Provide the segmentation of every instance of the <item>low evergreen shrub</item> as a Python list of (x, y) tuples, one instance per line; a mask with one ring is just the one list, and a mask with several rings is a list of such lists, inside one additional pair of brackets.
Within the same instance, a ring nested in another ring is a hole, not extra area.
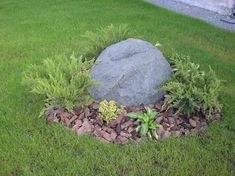
[(46, 108), (53, 107), (64, 107), (70, 111), (75, 106), (81, 106), (90, 102), (91, 98), (88, 91), (90, 87), (95, 85), (95, 82), (91, 78), (90, 74), (90, 70), (95, 60), (89, 60), (82, 58), (76, 58), (73, 54), (70, 58), (65, 55), (59, 55), (53, 58), (49, 58), (44, 60), (42, 64), (38, 65), (30, 65), (27, 70), (23, 73), (23, 77), (22, 84), (28, 87), (31, 92), (34, 93), (45, 96)]
[(164, 107), (176, 108), (178, 113), (186, 114), (188, 117), (198, 112), (203, 114), (206, 118), (210, 118), (212, 114), (214, 108), (220, 108), (221, 106), (218, 100), (220, 89), (221, 91), (221, 81), (216, 76), (215, 72), (210, 68), (208, 72), (200, 70), (199, 65), (191, 62), (189, 57), (184, 56), (180, 55), (175, 55), (177, 56), (172, 57), (172, 65), (174, 74), (172, 79), (164, 85), (163, 84), (163, 89), (169, 93), (165, 96), (165, 100)]

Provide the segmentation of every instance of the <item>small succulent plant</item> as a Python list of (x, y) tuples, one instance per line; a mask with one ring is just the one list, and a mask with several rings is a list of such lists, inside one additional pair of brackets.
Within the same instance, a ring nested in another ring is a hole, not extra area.
[(117, 118), (118, 114), (119, 113), (123, 111), (123, 110), (122, 106), (120, 109), (116, 104), (116, 102), (111, 100), (111, 101), (104, 100), (99, 103), (99, 117), (105, 121), (108, 122)]

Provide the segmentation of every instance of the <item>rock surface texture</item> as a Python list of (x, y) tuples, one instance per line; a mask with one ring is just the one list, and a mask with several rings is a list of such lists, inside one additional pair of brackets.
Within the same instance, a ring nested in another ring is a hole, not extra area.
[(90, 92), (94, 99), (99, 100), (107, 99), (116, 101), (120, 105), (131, 106), (136, 105), (153, 103), (159, 101), (162, 97), (164, 93), (163, 91), (157, 89), (157, 87), (169, 79), (172, 73), (171, 67), (160, 51), (160, 50), (151, 44), (145, 41), (138, 39), (128, 39), (115, 44), (114, 44), (106, 48), (100, 55), (97, 60), (99, 62), (92, 68), (92, 78), (100, 83), (100, 85), (91, 89)]

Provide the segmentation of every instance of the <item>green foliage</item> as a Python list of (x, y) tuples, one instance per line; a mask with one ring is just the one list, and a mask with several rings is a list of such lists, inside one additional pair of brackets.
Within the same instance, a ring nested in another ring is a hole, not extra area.
[(219, 93), (221, 89), (221, 82), (216, 76), (215, 72), (209, 67), (209, 71), (205, 72), (200, 70), (199, 65), (191, 62), (189, 57), (177, 55), (172, 58), (173, 68), (174, 74), (172, 80), (167, 83), (162, 88), (169, 92), (165, 97), (165, 102), (164, 106), (166, 106), (178, 109), (176, 113), (181, 113), (185, 114), (189, 116), (197, 112), (203, 113), (206, 118), (210, 118), (211, 115), (214, 108), (219, 108), (220, 106), (218, 99)]
[(23, 73), (23, 77), (22, 84), (28, 87), (32, 93), (46, 96), (46, 108), (54, 106), (60, 106), (64, 107), (70, 111), (74, 105), (81, 106), (87, 103), (91, 100), (88, 89), (96, 83), (92, 80), (90, 76), (90, 69), (93, 64), (94, 60), (87, 61), (86, 59), (82, 58), (77, 58), (73, 55), (69, 58), (65, 55), (59, 55), (54, 58), (45, 59), (41, 65), (32, 65)]
[(147, 107), (146, 109), (146, 113), (136, 112), (131, 112), (127, 114), (130, 118), (133, 118), (140, 122), (140, 124), (137, 128), (137, 130), (141, 136), (144, 136), (148, 134), (148, 136), (151, 140), (153, 138), (158, 139), (158, 137), (156, 131), (156, 130), (159, 126), (160, 125), (155, 122), (156, 117), (160, 114), (157, 112), (152, 110), (151, 108)]
[(108, 122), (115, 119), (117, 117), (118, 113), (122, 112), (123, 110), (123, 108), (119, 108), (116, 104), (115, 101), (110, 101), (104, 100), (99, 103), (99, 117), (103, 119), (104, 121)]
[(128, 26), (123, 24), (118, 26), (115, 26), (112, 24), (106, 27), (98, 28), (95, 32), (89, 31), (88, 31), (82, 36), (86, 39), (85, 42), (84, 46), (82, 48), (82, 55), (83, 55), (87, 58), (96, 58), (101, 52), (104, 49), (108, 46), (112, 44), (117, 43), (128, 38), (133, 37), (135, 36)]

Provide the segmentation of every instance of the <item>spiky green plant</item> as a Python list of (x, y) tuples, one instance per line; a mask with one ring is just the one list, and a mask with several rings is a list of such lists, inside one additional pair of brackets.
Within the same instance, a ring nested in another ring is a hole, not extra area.
[(82, 50), (81, 54), (87, 58), (96, 58), (101, 52), (104, 49), (110, 45), (121, 41), (131, 37), (135, 37), (135, 35), (133, 31), (127, 26), (129, 25), (122, 24), (118, 26), (114, 26), (112, 23), (110, 26), (98, 28), (95, 32), (89, 31), (86, 32), (83, 36), (85, 39), (85, 43), (82, 47), (81, 50)]
[(129, 117), (135, 119), (140, 122), (140, 124), (137, 128), (137, 133), (138, 131), (141, 136), (149, 135), (147, 136), (151, 139), (156, 138), (154, 139), (158, 139), (158, 137), (156, 131), (159, 126), (160, 128), (160, 126), (155, 120), (159, 114), (158, 112), (152, 110), (152, 109), (148, 107), (144, 109), (146, 109), (146, 112), (131, 112), (126, 115)]

